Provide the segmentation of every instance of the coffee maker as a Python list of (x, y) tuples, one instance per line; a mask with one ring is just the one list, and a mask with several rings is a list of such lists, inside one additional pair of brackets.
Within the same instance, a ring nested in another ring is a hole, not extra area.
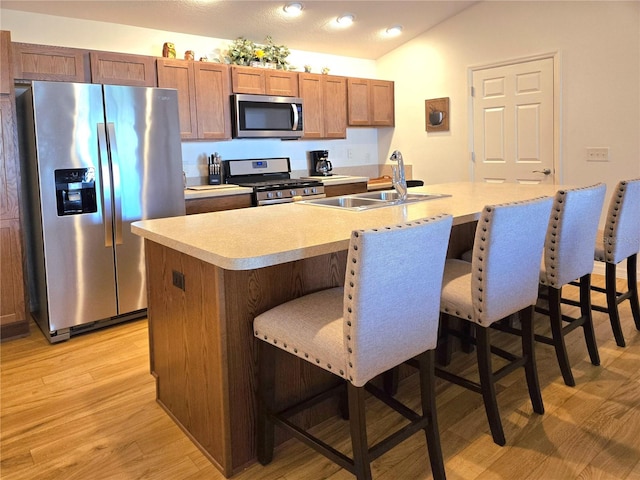
[(328, 158), (328, 150), (317, 150), (315, 151), (310, 151), (311, 163), (310, 175), (315, 176), (329, 176), (333, 174), (329, 173), (332, 171), (332, 165)]

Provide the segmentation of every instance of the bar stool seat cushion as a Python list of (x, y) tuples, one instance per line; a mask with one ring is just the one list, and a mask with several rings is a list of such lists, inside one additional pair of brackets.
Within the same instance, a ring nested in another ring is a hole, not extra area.
[[(343, 378), (346, 378), (346, 358), (344, 346), (343, 323), (343, 287), (336, 287), (303, 296), (276, 307), (258, 316), (254, 322), (254, 330), (255, 336), (275, 344), (284, 350), (308, 361)], [(270, 338), (261, 333), (268, 330)]]

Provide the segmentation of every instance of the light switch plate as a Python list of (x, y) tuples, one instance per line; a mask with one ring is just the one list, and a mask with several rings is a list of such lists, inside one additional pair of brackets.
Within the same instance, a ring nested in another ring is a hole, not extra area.
[(594, 162), (609, 162), (609, 147), (587, 147), (587, 161)]

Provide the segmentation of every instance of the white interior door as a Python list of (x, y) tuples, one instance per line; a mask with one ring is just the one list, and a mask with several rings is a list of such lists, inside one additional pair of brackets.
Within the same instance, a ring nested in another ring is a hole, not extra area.
[(553, 57), (476, 70), (472, 71), (473, 134), (473, 181), (501, 183), (555, 183), (554, 152), (554, 64)]

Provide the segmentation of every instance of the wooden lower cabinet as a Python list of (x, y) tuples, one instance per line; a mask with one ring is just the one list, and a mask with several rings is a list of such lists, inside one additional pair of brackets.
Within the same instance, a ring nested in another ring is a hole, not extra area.
[(25, 307), (23, 262), (19, 202), (19, 184), (20, 180), (16, 128), (16, 121), (13, 94), (0, 95), (0, 339), (4, 340), (15, 337), (23, 336), (29, 334), (29, 325)]
[[(346, 251), (254, 270), (229, 271), (145, 239), (149, 303), (148, 308), (151, 370), (156, 379), (157, 401), (217, 468), (228, 478), (256, 460), (256, 405), (255, 394), (257, 359), (257, 344), (252, 331), (253, 318), (260, 313), (303, 294), (343, 284), (346, 262)], [(336, 377), (284, 352), (277, 352), (277, 401), (281, 404), (293, 404), (305, 397), (311, 389), (323, 390), (339, 381)], [(296, 422), (306, 428), (338, 413), (337, 403), (327, 402), (296, 417)], [(174, 272), (184, 275), (184, 290), (173, 285)], [(281, 443), (286, 438), (279, 432), (276, 441)]]
[(351, 183), (336, 185), (325, 185), (325, 195), (328, 197), (333, 197), (337, 196), (353, 194), (358, 193), (363, 193), (368, 191), (367, 182), (359, 182), (357, 183)]
[(20, 223), (18, 219), (0, 219), (0, 339), (4, 340), (29, 335), (29, 325), (26, 314), (24, 297), (23, 272)]
[(186, 200), (186, 215), (228, 210), (251, 207), (252, 205), (252, 199), (251, 194), (243, 194), (241, 195), (233, 195), (193, 199)]

